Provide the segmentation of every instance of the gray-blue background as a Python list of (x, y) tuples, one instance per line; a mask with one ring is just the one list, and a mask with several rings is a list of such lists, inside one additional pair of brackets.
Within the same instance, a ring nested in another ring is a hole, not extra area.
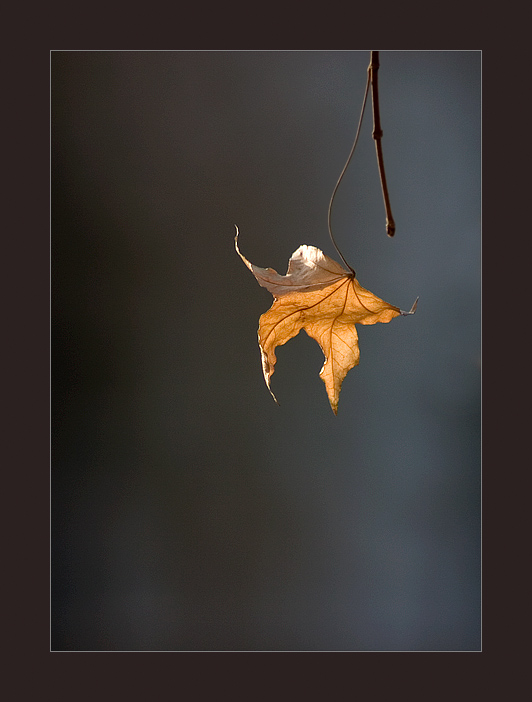
[(256, 336), (257, 320), (273, 301), (238, 258), (233, 248), (234, 224), (239, 225), (241, 251), (255, 264), (285, 272), (290, 254), (302, 243), (315, 245), (337, 259), (327, 234), (327, 204), (354, 139), (370, 52), (52, 52), (52, 337), (53, 425), (52, 464), (52, 649), (88, 650), (476, 650), (480, 645), (480, 52), (381, 52), (379, 78), (384, 157), (397, 234), (388, 239), (368, 107), (357, 152), (336, 196), (333, 223), (337, 241), (364, 287), (405, 310), (420, 295), (417, 315), (359, 329), (361, 362), (344, 380), (337, 418), (332, 414), (319, 373), (323, 359), (318, 345), (303, 333), (280, 349), (272, 386), (282, 406), (275, 406), (263, 382)]

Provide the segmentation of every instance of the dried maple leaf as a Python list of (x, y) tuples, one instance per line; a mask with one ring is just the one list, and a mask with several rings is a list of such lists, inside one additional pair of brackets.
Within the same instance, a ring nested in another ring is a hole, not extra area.
[(415, 313), (417, 299), (410, 312), (404, 312), (377, 297), (360, 285), (354, 274), (313, 246), (302, 245), (291, 255), (286, 276), (282, 276), (270, 268), (264, 269), (250, 263), (238, 249), (238, 228), (235, 240), (236, 251), (261, 285), (273, 293), (274, 301), (272, 307), (260, 317), (258, 336), (265, 382), (273, 397), (277, 401), (270, 387), (270, 379), (274, 372), (276, 360), (275, 349), (297, 335), (301, 329), (318, 342), (325, 356), (325, 362), (320, 372), (320, 376), (325, 384), (332, 410), (336, 415), (341, 385), (348, 371), (359, 363), (358, 337), (355, 324), (371, 325), (378, 322), (387, 323), (396, 316)]

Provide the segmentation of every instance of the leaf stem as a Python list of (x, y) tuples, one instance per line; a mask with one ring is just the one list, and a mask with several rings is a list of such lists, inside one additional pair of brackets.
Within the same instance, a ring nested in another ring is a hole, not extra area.
[(393, 237), (395, 233), (396, 226), (392, 214), (385, 174), (381, 140), (383, 135), (380, 120), (380, 115), (378, 89), (379, 51), (371, 51), (370, 64), (368, 68), (368, 78), (371, 82), (372, 88), (373, 121), (374, 123), (372, 136), (375, 142), (379, 171), (386, 215), (386, 228), (388, 236)]
[(354, 153), (358, 141), (369, 90), (370, 80), (370, 74), (368, 70), (368, 75), (359, 121), (355, 138), (350, 152), (346, 162), (335, 186), (329, 203), (328, 212), (328, 227), (329, 235), (335, 249), (344, 263), (354, 276), (356, 276), (354, 269), (349, 265), (336, 243), (332, 233), (331, 220), (332, 207), (335, 196), (341, 181), (348, 167)]

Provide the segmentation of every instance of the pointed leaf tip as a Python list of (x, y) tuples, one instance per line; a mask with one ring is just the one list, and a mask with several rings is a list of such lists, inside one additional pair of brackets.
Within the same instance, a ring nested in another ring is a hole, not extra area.
[(419, 296), (418, 296), (412, 306), (410, 311), (406, 312), (401, 310), (401, 312), (400, 312), (402, 316), (406, 316), (414, 314), (416, 311), (419, 298)]

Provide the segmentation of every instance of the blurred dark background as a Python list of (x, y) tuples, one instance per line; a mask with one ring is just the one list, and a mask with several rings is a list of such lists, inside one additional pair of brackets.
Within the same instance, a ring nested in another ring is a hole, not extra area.
[(370, 51), (230, 52), (53, 52), (51, 56), (52, 205), (52, 650), (478, 650), (480, 646), (480, 199), (481, 52), (381, 52), (379, 78), (384, 157), (397, 234), (388, 239), (374, 147), (370, 102), (355, 156), (336, 196), (333, 223), (336, 239), (363, 286), (404, 310), (420, 295), (417, 315), (359, 329), (361, 362), (344, 381), (337, 418), (332, 413), (319, 373), (323, 360), (319, 346), (303, 333), (280, 349), (272, 386), (282, 406), (275, 406), (263, 381), (256, 335), (259, 317), (273, 301), (234, 253), (234, 224), (239, 225), (241, 251), (254, 263), (284, 273), (291, 253), (302, 243), (315, 245), (337, 259), (327, 234), (327, 204), (355, 137)]

